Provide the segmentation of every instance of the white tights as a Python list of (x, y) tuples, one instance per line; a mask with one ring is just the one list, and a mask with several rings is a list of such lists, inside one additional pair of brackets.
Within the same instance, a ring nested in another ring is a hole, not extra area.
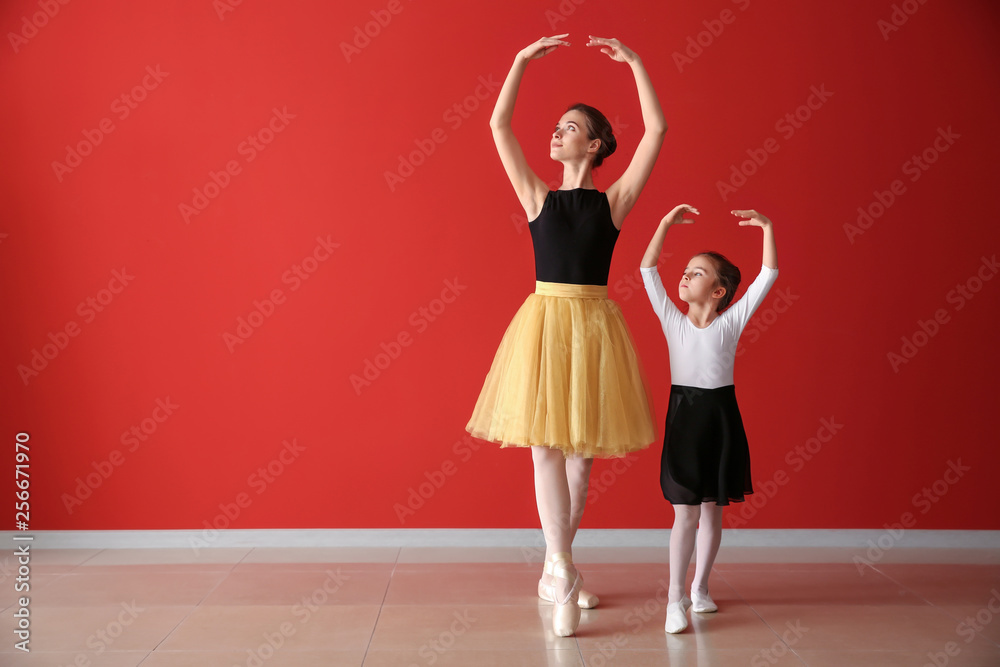
[(680, 601), (684, 594), (687, 571), (697, 539), (697, 557), (695, 575), (691, 589), (703, 594), (707, 594), (709, 576), (721, 543), (722, 517), (723, 507), (713, 502), (706, 502), (696, 506), (684, 505), (673, 505), (675, 518), (670, 537), (669, 556), (670, 560), (669, 577), (668, 604)]
[[(536, 502), (546, 546), (546, 561), (555, 553), (572, 553), (572, 544), (584, 512), (593, 458), (566, 457), (561, 450), (542, 446), (532, 446)], [(557, 578), (557, 587), (566, 589), (558, 593), (560, 597), (565, 596), (574, 583)], [(543, 583), (550, 583), (549, 575), (543, 575)]]

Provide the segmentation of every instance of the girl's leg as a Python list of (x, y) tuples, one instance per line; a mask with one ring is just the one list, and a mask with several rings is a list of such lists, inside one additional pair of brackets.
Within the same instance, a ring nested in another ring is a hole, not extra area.
[(694, 548), (697, 526), (701, 509), (699, 505), (692, 506), (684, 505), (673, 505), (675, 516), (670, 538), (670, 557), (668, 602), (666, 612), (665, 630), (669, 633), (679, 633), (688, 628), (687, 611), (692, 601), (684, 594), (687, 571)]
[(713, 502), (706, 502), (701, 505), (701, 519), (697, 539), (697, 552), (695, 576), (692, 586), (692, 592), (707, 597), (709, 576), (718, 552), (721, 543), (722, 517), (723, 507)]
[(668, 604), (679, 602), (684, 596), (687, 570), (694, 550), (697, 527), (702, 507), (698, 505), (691, 506), (678, 504), (673, 506), (675, 517), (670, 537), (669, 556), (670, 563), (669, 575)]

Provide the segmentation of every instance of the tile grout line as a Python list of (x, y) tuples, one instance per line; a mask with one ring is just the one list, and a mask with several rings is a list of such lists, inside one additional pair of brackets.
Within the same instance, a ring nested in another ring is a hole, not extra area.
[(256, 549), (252, 546), (238, 561), (234, 562), (228, 570), (222, 570), (225, 574), (211, 589), (207, 591), (199, 601), (191, 608), (189, 612), (182, 617), (156, 644), (143, 659), (139, 664), (140, 665), (152, 656), (161, 645), (186, 621), (195, 613), (202, 604), (228, 577), (235, 569), (242, 562)]
[(375, 621), (373, 625), (370, 637), (363, 653), (361, 667), (363, 667), (367, 659), (374, 637), (375, 632), (387, 597), (389, 588), (391, 585), (393, 577), (399, 564), (399, 560), (402, 552), (402, 546), (396, 549), (396, 555), (394, 560), (392, 569), (389, 574), (382, 600), (379, 604), (379, 606)]
[[(910, 587), (896, 580), (887, 573), (880, 570), (872, 564), (866, 563), (866, 566), (877, 572), (888, 580), (910, 592), (927, 603), (927, 605), (938, 610), (946, 616), (960, 623), (964, 623), (964, 619), (959, 619), (943, 607), (930, 601), (929, 599)], [(1000, 644), (977, 629), (976, 634), (989, 643), (1000, 648)]]
[(751, 603), (745, 599), (741, 593), (737, 589), (720, 571), (716, 570), (719, 575), (740, 599), (761, 621), (764, 625), (774, 633), (778, 641), (780, 641), (788, 648), (788, 652), (795, 656), (804, 666), (808, 667), (808, 662), (799, 654), (795, 651), (794, 647), (788, 644), (781, 636)]

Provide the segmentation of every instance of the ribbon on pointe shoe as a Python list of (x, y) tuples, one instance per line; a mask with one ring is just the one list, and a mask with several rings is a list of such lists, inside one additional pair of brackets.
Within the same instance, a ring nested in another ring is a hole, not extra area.
[[(553, 633), (560, 637), (567, 637), (575, 634), (580, 622), (581, 612), (578, 601), (581, 579), (579, 573), (575, 569), (571, 570), (572, 564), (569, 554), (560, 553), (553, 556), (553, 568), (552, 577), (566, 581), (570, 581), (572, 576), (572, 585), (568, 594), (561, 600), (555, 595), (555, 607), (553, 611)], [(553, 594), (556, 588), (553, 582)]]
[[(599, 598), (594, 594), (581, 588), (579, 592), (578, 601), (579, 606), (583, 609), (591, 609), (596, 607), (599, 603)], [(539, 579), (538, 596), (542, 599), (549, 602), (555, 602), (554, 584), (550, 584), (546, 585)], [(555, 554), (552, 560), (545, 560), (543, 568), (544, 573), (553, 576), (553, 565), (555, 556), (567, 554)], [(572, 558), (567, 556), (568, 562), (572, 563)], [(581, 574), (581, 584), (583, 579)]]

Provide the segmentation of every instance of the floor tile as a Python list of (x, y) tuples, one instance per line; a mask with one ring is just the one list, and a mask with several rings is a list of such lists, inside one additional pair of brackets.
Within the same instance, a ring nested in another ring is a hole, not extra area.
[[(110, 651), (152, 650), (195, 608), (178, 606), (144, 607), (125, 603), (111, 606), (90, 606), (48, 607), (35, 604), (30, 607), (30, 647), (32, 651), (47, 652), (51, 651), (72, 652), (86, 656), (92, 662), (97, 655)], [(16, 653), (14, 646), (14, 616), (5, 612), (0, 620), (0, 633), (5, 639), (0, 645), (0, 654)], [(0, 664), (4, 664), (5, 656), (0, 659)]]
[(528, 605), (384, 605), (371, 643), (371, 650), (401, 650), (434, 651), (439, 647), (467, 650), (558, 649), (575, 648), (576, 639), (555, 637), (551, 629), (551, 604), (540, 602), (536, 598)]
[(337, 604), (360, 605), (380, 605), (385, 597), (390, 577), (390, 571), (345, 571), (335, 564), (330, 564), (323, 570), (291, 570), (279, 569), (272, 563), (270, 569), (262, 571), (241, 571), (229, 573), (205, 598), (202, 603), (209, 606), (228, 605), (300, 605), (304, 606)]
[(379, 613), (378, 605), (329, 605), (312, 608), (300, 605), (284, 606), (211, 606), (201, 605), (194, 611), (158, 646), (157, 650), (178, 651), (211, 650), (216, 651), (260, 651), (269, 646), (289, 651), (312, 650), (364, 650), (368, 644)]

